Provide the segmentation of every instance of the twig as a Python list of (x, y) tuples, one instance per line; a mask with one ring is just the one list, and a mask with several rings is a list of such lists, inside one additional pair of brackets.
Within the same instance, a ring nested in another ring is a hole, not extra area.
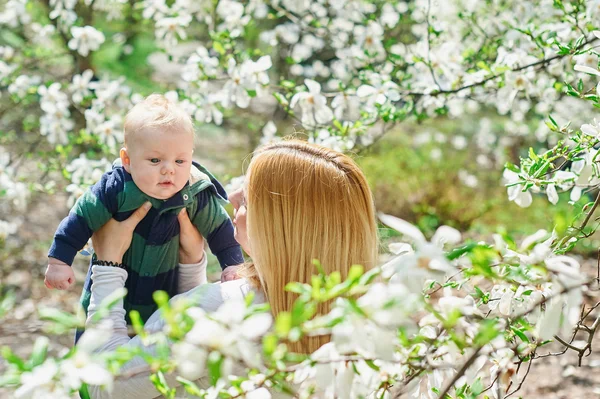
[[(528, 363), (527, 369), (524, 375), (519, 384), (512, 392), (508, 393), (504, 396), (504, 398), (508, 398), (510, 396), (514, 394), (521, 389), (521, 388), (529, 374), (533, 360), (533, 355), (535, 355), (535, 351), (534, 351)], [(524, 360), (520, 360), (519, 368), (517, 370), (517, 375), (519, 370), (519, 369), (523, 361)], [(510, 389), (510, 384), (509, 387)]]
[(474, 362), (477, 358), (482, 348), (483, 347), (479, 346), (475, 348), (475, 352), (467, 359), (459, 370), (441, 392), (441, 393), (438, 397), (442, 399), (445, 397), (456, 382), (467, 370)]

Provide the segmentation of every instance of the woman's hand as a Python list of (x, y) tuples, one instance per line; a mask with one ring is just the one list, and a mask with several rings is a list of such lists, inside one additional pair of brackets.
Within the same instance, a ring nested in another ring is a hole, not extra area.
[(178, 219), (180, 226), (180, 237), (179, 258), (179, 262), (183, 264), (196, 264), (201, 262), (204, 256), (204, 239), (196, 227), (191, 222), (185, 208), (183, 208), (178, 215)]
[(151, 207), (151, 203), (147, 202), (139, 208), (127, 219), (121, 222), (111, 219), (97, 231), (92, 236), (92, 242), (94, 250), (98, 259), (106, 261), (121, 263), (124, 255), (131, 243), (134, 230), (137, 225), (147, 214)]

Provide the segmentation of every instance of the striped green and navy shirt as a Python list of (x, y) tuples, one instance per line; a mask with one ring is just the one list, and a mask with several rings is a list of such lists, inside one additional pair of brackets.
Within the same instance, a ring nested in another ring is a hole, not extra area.
[[(92, 235), (111, 218), (121, 221), (125, 220), (146, 201), (150, 201), (153, 206), (146, 216), (136, 227), (131, 245), (122, 261), (127, 266), (128, 278), (126, 282), (127, 294), (124, 305), (126, 311), (138, 310), (144, 322), (157, 309), (151, 294), (157, 290), (165, 290), (170, 296), (177, 295), (179, 252), (179, 235), (180, 229), (177, 217), (180, 210), (185, 207), (192, 222), (206, 239), (212, 252), (218, 259), (222, 268), (243, 263), (243, 256), (239, 244), (235, 241), (233, 225), (223, 205), (227, 202), (227, 195), (220, 183), (201, 165), (194, 163), (189, 181), (177, 194), (166, 200), (155, 199), (144, 194), (134, 183), (130, 174), (122, 166), (116, 166), (102, 176), (101, 180), (84, 193), (78, 200), (68, 215), (59, 225), (48, 255), (71, 265), (77, 252), (82, 249)], [(86, 313), (91, 293), (91, 266), (84, 285), (81, 301)]]

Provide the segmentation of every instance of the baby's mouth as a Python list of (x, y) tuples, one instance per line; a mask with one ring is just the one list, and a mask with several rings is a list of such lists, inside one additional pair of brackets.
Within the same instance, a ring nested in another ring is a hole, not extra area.
[(161, 182), (160, 181), (159, 186), (165, 187), (168, 187), (172, 185), (173, 185), (173, 183), (169, 181), (165, 182)]

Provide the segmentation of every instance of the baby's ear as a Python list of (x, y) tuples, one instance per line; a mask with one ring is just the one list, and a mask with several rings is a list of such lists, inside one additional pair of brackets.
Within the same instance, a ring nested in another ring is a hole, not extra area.
[(120, 156), (121, 162), (125, 170), (129, 173), (131, 173), (130, 170), (130, 158), (128, 154), (127, 150), (124, 146), (120, 151)]

